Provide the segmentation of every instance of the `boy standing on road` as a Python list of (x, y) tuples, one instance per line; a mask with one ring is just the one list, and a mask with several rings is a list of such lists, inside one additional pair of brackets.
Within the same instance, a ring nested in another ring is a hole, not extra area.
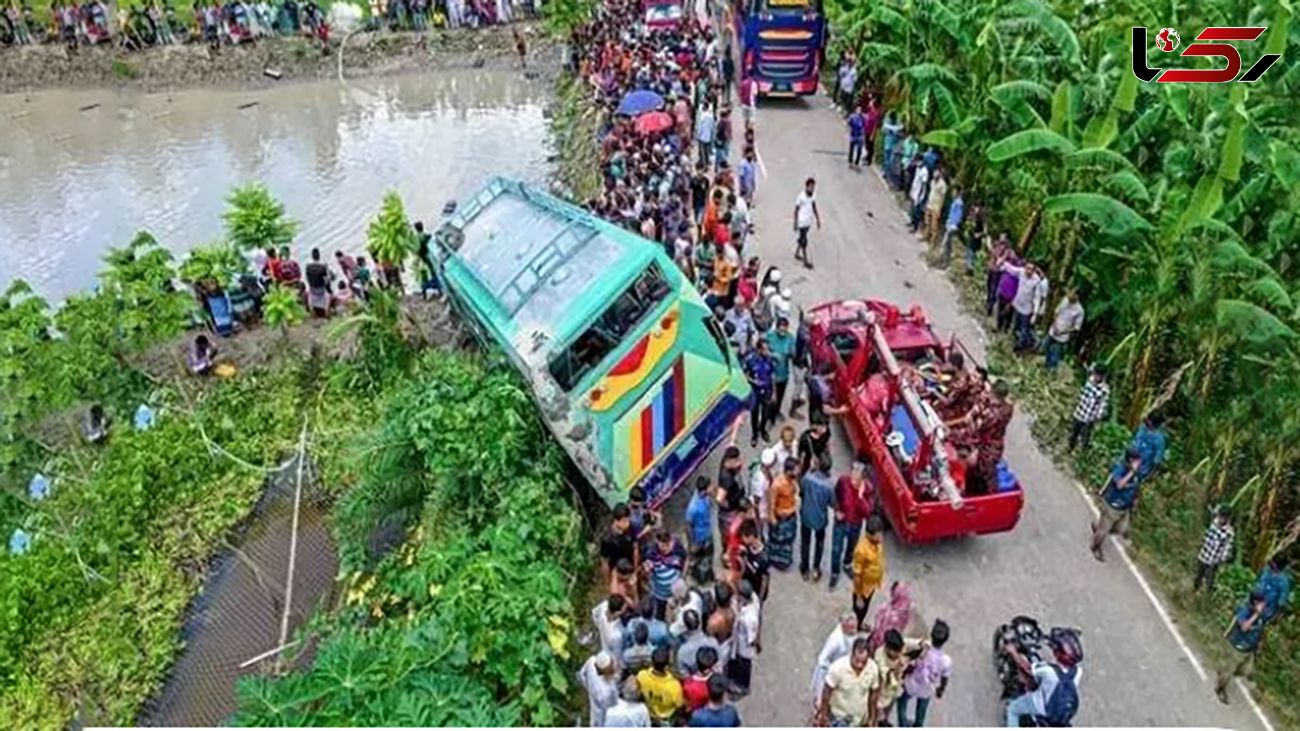
[(802, 261), (806, 268), (812, 269), (813, 265), (808, 258), (807, 251), (810, 230), (815, 223), (819, 231), (821, 227), (820, 215), (816, 203), (815, 193), (816, 183), (814, 178), (810, 177), (805, 181), (804, 190), (797, 196), (793, 213), (794, 226), (797, 236), (795, 259)]
[(1110, 392), (1106, 379), (1106, 369), (1104, 363), (1093, 364), (1087, 381), (1081, 390), (1073, 415), (1073, 423), (1068, 443), (1068, 449), (1072, 451), (1080, 441), (1086, 450), (1088, 448), (1093, 427), (1104, 418), (1107, 412)]
[(1214, 509), (1212, 520), (1206, 531), (1198, 557), (1198, 569), (1193, 586), (1194, 591), (1199, 591), (1204, 583), (1207, 590), (1212, 592), (1215, 578), (1218, 568), (1229, 560), (1232, 554), (1235, 540), (1235, 533), (1231, 523), (1231, 509), (1226, 505), (1219, 505)]
[(1118, 532), (1122, 535), (1127, 532), (1130, 517), (1137, 500), (1142, 479), (1140, 473), (1143, 458), (1135, 449), (1129, 449), (1123, 460), (1115, 464), (1101, 493), (1102, 502), (1100, 515), (1093, 527), (1091, 550), (1094, 557), (1100, 562), (1105, 562), (1102, 545), (1106, 537), (1112, 533)]

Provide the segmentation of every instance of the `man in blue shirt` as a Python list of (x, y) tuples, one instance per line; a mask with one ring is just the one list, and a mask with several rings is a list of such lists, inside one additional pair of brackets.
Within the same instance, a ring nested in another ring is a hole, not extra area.
[(1252, 592), (1247, 602), (1239, 606), (1230, 625), (1224, 635), (1234, 652), (1227, 669), (1218, 671), (1215, 691), (1218, 698), (1224, 704), (1228, 703), (1226, 692), (1228, 684), (1233, 677), (1248, 676), (1253, 670), (1255, 656), (1268, 622), (1264, 615), (1267, 605), (1266, 597), (1257, 590)]
[(849, 145), (848, 160), (850, 165), (859, 168), (864, 147), (865, 135), (865, 117), (860, 107), (854, 108), (847, 121), (849, 132)]
[(922, 157), (922, 163), (932, 174), (940, 160), (940, 154), (932, 147), (927, 148)]
[(686, 511), (686, 519), (690, 549), (691, 576), (698, 585), (707, 585), (713, 581), (713, 529), (714, 499), (711, 493), (711, 482), (707, 476), (699, 474), (696, 478), (696, 492), (689, 502)]
[(1131, 513), (1137, 501), (1142, 480), (1141, 476), (1142, 456), (1137, 450), (1131, 448), (1126, 451), (1124, 459), (1114, 465), (1106, 483), (1101, 491), (1100, 517), (1094, 525), (1091, 546), (1092, 553), (1098, 561), (1104, 561), (1102, 546), (1106, 537), (1112, 533), (1118, 532), (1122, 535), (1127, 533)]
[(900, 146), (900, 139), (904, 126), (897, 119), (893, 111), (886, 113), (882, 127), (884, 135), (883, 140), (883, 156), (882, 161), (885, 179), (895, 187), (899, 187), (897, 180), (897, 159)]
[(1292, 587), (1292, 581), (1287, 571), (1286, 559), (1280, 556), (1273, 556), (1258, 577), (1255, 590), (1263, 595), (1266, 603), (1262, 619), (1269, 623), (1284, 609), (1289, 606)]
[(775, 363), (773, 406), (776, 418), (781, 418), (784, 398), (789, 382), (791, 373), (791, 364), (796, 346), (796, 339), (790, 328), (789, 317), (777, 317), (776, 327), (764, 336)]
[(744, 151), (743, 159), (738, 169), (740, 195), (747, 203), (752, 204), (756, 185), (756, 154), (753, 146), (747, 146)]
[(766, 339), (758, 339), (754, 348), (744, 355), (743, 368), (753, 392), (751, 404), (751, 447), (756, 447), (760, 438), (765, 442), (771, 442), (767, 429), (771, 421), (776, 366), (770, 351), (770, 347)]
[(943, 263), (945, 267), (950, 263), (952, 251), (952, 241), (963, 223), (964, 215), (964, 201), (961, 186), (953, 186), (953, 197), (949, 205), (944, 234), (942, 241)]
[(1129, 448), (1136, 450), (1141, 455), (1143, 464), (1139, 476), (1141, 480), (1145, 481), (1152, 475), (1157, 468), (1163, 465), (1167, 449), (1167, 438), (1163, 430), (1163, 417), (1159, 414), (1151, 414), (1146, 417), (1143, 423), (1135, 433)]
[(805, 580), (809, 580), (809, 544), (814, 543), (813, 552), (811, 581), (818, 582), (822, 576), (821, 567), (829, 512), (834, 500), (834, 491), (830, 473), (833, 464), (829, 455), (822, 455), (817, 459), (815, 468), (807, 472), (800, 481), (800, 575)]

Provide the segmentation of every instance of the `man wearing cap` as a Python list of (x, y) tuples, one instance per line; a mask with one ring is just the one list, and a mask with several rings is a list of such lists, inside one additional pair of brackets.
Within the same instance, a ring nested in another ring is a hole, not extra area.
[(602, 651), (587, 659), (577, 674), (578, 681), (587, 693), (589, 705), (589, 724), (593, 727), (605, 726), (607, 711), (618, 703), (619, 696), (617, 682), (617, 666), (612, 656), (606, 652)]
[(756, 506), (760, 515), (767, 515), (767, 494), (770, 486), (776, 475), (778, 459), (778, 452), (776, 448), (769, 446), (760, 452), (758, 464), (753, 468), (750, 478), (750, 487), (749, 496), (752, 503)]

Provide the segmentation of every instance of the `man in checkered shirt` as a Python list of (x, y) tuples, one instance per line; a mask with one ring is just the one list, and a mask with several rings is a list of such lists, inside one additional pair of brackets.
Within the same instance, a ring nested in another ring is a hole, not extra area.
[(1106, 370), (1104, 364), (1093, 364), (1087, 381), (1081, 391), (1073, 416), (1073, 423), (1068, 446), (1071, 452), (1080, 441), (1084, 448), (1088, 447), (1094, 425), (1105, 417), (1109, 406), (1110, 391), (1106, 379)]
[(1216, 574), (1219, 567), (1231, 558), (1236, 534), (1231, 524), (1231, 512), (1228, 506), (1220, 505), (1213, 512), (1213, 518), (1205, 534), (1202, 546), (1198, 555), (1198, 569), (1194, 584), (1194, 591), (1199, 591), (1203, 584), (1207, 590), (1212, 592)]

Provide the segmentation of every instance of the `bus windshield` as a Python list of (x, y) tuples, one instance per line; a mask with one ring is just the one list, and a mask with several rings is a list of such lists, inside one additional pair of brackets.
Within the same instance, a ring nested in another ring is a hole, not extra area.
[(607, 356), (644, 320), (645, 316), (667, 298), (673, 290), (657, 265), (652, 263), (584, 332), (562, 351), (553, 356), (548, 367), (550, 374), (564, 391), (570, 391)]

